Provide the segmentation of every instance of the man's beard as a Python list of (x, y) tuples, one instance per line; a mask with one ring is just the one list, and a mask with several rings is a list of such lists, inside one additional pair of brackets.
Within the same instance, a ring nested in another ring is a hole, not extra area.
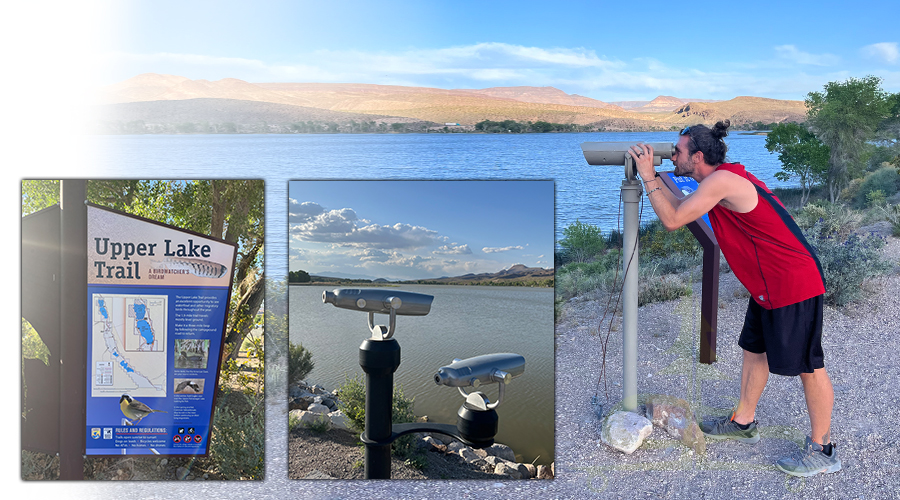
[(689, 176), (694, 173), (694, 163), (691, 157), (689, 155), (686, 160), (682, 161), (675, 165), (674, 175), (679, 176)]

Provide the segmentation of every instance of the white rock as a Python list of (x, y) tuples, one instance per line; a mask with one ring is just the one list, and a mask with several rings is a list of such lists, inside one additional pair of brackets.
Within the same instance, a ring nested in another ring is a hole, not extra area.
[(496, 443), (484, 449), (484, 450), (488, 456), (496, 456), (502, 458), (511, 462), (515, 462), (515, 454), (513, 450), (508, 446), (501, 444)]
[(350, 420), (342, 411), (338, 410), (333, 412), (328, 413), (328, 416), (331, 421), (333, 427), (336, 428), (350, 431), (352, 428), (352, 423)]
[(306, 411), (320, 414), (328, 414), (330, 411), (328, 407), (319, 403), (310, 404)]
[(329, 427), (331, 424), (330, 418), (327, 414), (315, 413), (303, 410), (292, 410), (290, 414), (298, 419), (301, 425), (307, 426), (308, 425), (318, 425), (320, 422), (325, 421), (329, 422)]
[(603, 422), (601, 432), (601, 440), (604, 444), (629, 454), (633, 453), (643, 442), (645, 438), (651, 434), (653, 426), (650, 420), (633, 412), (620, 411), (611, 415)]
[(522, 479), (522, 475), (518, 468), (514, 464), (504, 461), (495, 466), (494, 471), (495, 474), (507, 475), (514, 479)]
[(456, 453), (458, 454), (460, 450), (466, 447), (466, 446), (461, 443), (457, 441), (454, 441), (447, 445), (448, 451), (452, 453)]
[(467, 447), (463, 447), (458, 453), (460, 456), (468, 462), (472, 462), (483, 459), (472, 449)]

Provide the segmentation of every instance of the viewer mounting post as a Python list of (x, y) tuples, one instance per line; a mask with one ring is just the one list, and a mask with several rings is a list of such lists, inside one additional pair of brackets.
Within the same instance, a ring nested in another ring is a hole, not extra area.
[[(623, 404), (626, 410), (633, 411), (637, 408), (637, 338), (639, 227), (639, 214), (640, 198), (643, 191), (629, 148), (635, 143), (625, 142), (586, 142), (581, 145), (585, 159), (591, 165), (624, 166), (624, 178), (621, 188), (621, 195), (624, 206), (623, 264), (624, 280), (622, 292), (623, 310)], [(687, 227), (704, 248), (701, 321), (700, 332), (700, 362), (710, 364), (715, 360), (719, 258), (719, 247), (710, 226), (702, 218), (689, 223)], [(671, 160), (676, 148), (673, 143), (649, 143), (654, 152), (653, 165), (660, 166), (663, 159)], [(661, 176), (664, 185), (680, 198), (685, 195), (672, 174), (668, 172)], [(696, 182), (684, 177), (684, 183), (693, 183), (691, 190), (696, 189)]]

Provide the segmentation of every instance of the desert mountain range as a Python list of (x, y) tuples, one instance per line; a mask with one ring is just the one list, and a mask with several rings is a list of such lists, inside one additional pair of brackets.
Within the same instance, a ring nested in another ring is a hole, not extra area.
[(215, 81), (195, 80), (180, 76), (148, 73), (102, 88), (97, 117), (104, 123), (140, 123), (146, 127), (191, 123), (199, 124), (190, 131), (204, 131), (203, 126), (211, 128), (227, 123), (237, 127), (246, 126), (284, 127), (301, 122), (333, 122), (336, 128), (352, 122), (371, 122), (382, 124), (422, 122), (424, 128), (442, 128), (448, 123), (470, 128), (482, 120), (530, 122), (541, 121), (610, 130), (666, 130), (700, 122), (710, 124), (727, 117), (737, 126), (755, 122), (805, 121), (806, 110), (803, 102), (751, 97), (739, 97), (725, 101), (717, 101), (660, 96), (650, 102), (638, 101), (609, 103), (548, 87), (497, 87), (482, 89), (448, 89), (348, 83), (252, 83), (232, 78)]

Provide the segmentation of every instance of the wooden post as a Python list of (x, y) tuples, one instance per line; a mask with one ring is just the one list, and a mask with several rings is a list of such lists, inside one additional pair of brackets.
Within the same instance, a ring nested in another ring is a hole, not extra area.
[(59, 432), (60, 480), (83, 480), (85, 437), (86, 433), (85, 414), (86, 373), (85, 364), (87, 350), (87, 237), (86, 180), (64, 180), (60, 182), (60, 201), (61, 213), (60, 236), (60, 289), (61, 293), (60, 308), (60, 409)]
[[(716, 359), (717, 322), (720, 249), (711, 227), (700, 217), (686, 226), (704, 249), (702, 282), (700, 340), (700, 363), (712, 364)], [(668, 172), (661, 173), (660, 177), (666, 187), (672, 191), (676, 197), (681, 198), (685, 196), (672, 179)]]

